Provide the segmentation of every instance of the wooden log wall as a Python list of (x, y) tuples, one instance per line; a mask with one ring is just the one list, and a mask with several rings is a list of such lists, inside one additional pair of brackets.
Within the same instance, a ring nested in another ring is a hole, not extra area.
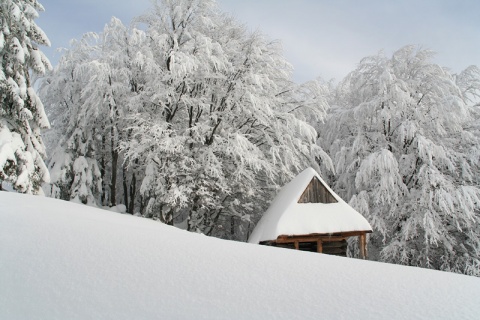
[(338, 202), (333, 196), (326, 188), (318, 179), (319, 178), (314, 177), (309, 184), (303, 193), (298, 202), (299, 203), (334, 203)]
[(342, 240), (336, 241), (326, 241), (322, 242), (322, 247), (324, 255), (325, 254), (335, 255), (347, 257), (347, 243), (345, 239)]
[(300, 250), (303, 251), (324, 253), (326, 254), (342, 256), (346, 257), (347, 247), (348, 246), (345, 238), (337, 239), (327, 238), (325, 239), (310, 239), (310, 241), (306, 241), (292, 240), (292, 242), (277, 243), (271, 244), (277, 247)]
[(348, 245), (346, 239), (352, 236), (358, 236), (359, 242), (358, 244), (360, 253), (360, 258), (367, 259), (367, 250), (366, 233), (371, 231), (354, 231), (349, 232), (332, 234), (317, 234), (294, 236), (285, 236), (287, 235), (279, 236), (276, 240), (264, 241), (260, 242), (261, 245), (265, 245), (311, 252), (325, 253), (326, 254), (342, 256), (346, 257)]

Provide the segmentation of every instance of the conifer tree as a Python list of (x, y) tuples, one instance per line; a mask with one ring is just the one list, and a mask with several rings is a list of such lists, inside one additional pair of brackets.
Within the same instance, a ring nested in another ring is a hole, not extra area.
[(33, 20), (38, 17), (38, 12), (45, 9), (35, 0), (2, 0), (0, 4), (0, 190), (2, 181), (10, 183), (17, 192), (36, 194), (42, 193), (41, 184), (49, 180), (49, 175), (43, 160), (46, 155), (44, 144), (41, 137), (41, 128), (49, 128), (49, 123), (42, 104), (34, 89), (30, 75), (31, 71), (41, 74), (51, 67), (49, 61), (39, 49), (39, 45), (50, 45), (48, 38)]

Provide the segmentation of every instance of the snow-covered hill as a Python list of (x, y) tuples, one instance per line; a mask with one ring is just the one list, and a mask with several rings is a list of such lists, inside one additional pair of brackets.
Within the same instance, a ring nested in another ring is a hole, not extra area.
[(455, 274), (261, 246), (220, 240), (186, 232), (153, 221), (47, 198), (0, 192), (0, 319), (354, 319), (480, 319), (480, 279)]

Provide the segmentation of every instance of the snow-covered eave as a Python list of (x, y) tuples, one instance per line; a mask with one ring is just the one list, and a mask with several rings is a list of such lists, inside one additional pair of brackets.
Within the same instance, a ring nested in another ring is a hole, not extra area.
[(258, 230), (254, 230), (249, 240), (250, 243), (258, 243), (273, 242), (281, 237), (289, 237), (330, 236), (337, 236), (341, 234), (345, 237), (356, 236), (367, 233), (371, 233), (373, 229), (366, 219), (359, 213), (338, 197), (338, 202), (326, 204), (320, 203), (293, 203), (284, 209), (281, 216), (274, 214), (270, 207), (257, 225)]

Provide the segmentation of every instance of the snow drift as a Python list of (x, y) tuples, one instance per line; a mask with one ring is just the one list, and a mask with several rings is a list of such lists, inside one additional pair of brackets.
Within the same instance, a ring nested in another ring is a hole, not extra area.
[(186, 232), (149, 220), (47, 198), (0, 192), (0, 319), (293, 319), (334, 319), (354, 318), (365, 319), (475, 319), (480, 313), (480, 279), (456, 274), (324, 255), (220, 240)]

